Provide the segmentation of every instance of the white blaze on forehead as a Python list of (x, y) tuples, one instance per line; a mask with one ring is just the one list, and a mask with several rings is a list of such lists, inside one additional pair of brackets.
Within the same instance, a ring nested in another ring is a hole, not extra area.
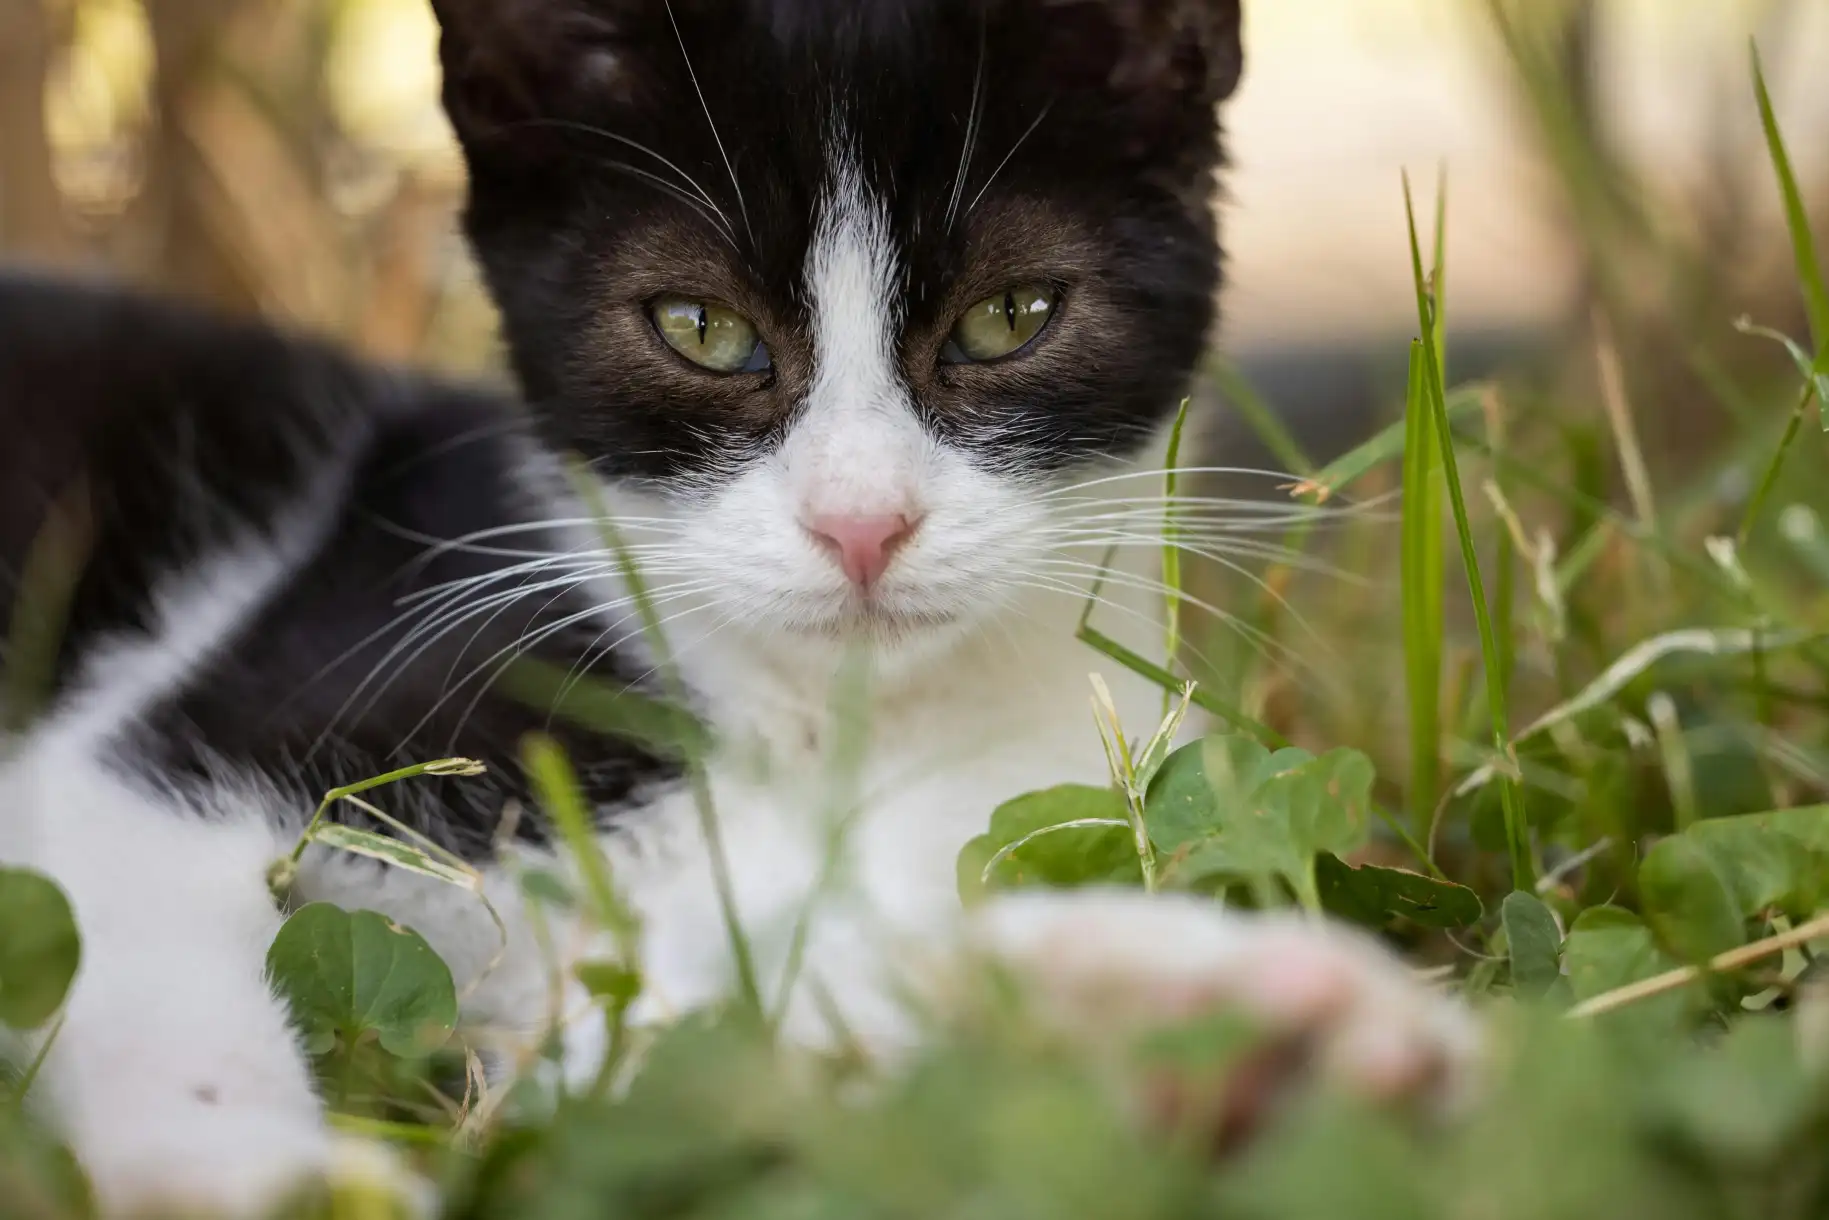
[(830, 143), (830, 185), (808, 255), (806, 276), (813, 308), (815, 374), (804, 412), (787, 444), (787, 457), (796, 488), (808, 512), (868, 515), (916, 511), (916, 485), (928, 446), (895, 361), (900, 317), (898, 260), (885, 204), (868, 189), (845, 140), (835, 136)]

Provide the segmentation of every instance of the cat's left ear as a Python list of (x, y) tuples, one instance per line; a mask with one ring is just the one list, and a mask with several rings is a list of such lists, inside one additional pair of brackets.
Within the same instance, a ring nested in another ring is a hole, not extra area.
[(1119, 62), (1112, 76), (1113, 87), (1134, 91), (1168, 89), (1213, 106), (1231, 97), (1241, 79), (1243, 64), (1241, 0), (1113, 0), (1128, 35), (1128, 52)]
[(1046, 35), (1055, 45), (1058, 67), (1071, 77), (1159, 109), (1188, 105), (1211, 107), (1227, 99), (1238, 86), (1243, 64), (1241, 0), (1042, 0), (1040, 15)]

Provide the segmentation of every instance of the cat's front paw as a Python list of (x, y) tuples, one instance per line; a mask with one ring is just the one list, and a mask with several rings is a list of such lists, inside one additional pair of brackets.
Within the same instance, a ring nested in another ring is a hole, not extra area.
[(134, 1128), (94, 1134), (80, 1151), (101, 1214), (108, 1218), (183, 1217), (187, 1220), (260, 1220), (287, 1204), (331, 1191), (381, 1201), (380, 1215), (420, 1216), (430, 1213), (430, 1193), (384, 1146), (334, 1134), (319, 1123), (285, 1111), (244, 1108), (197, 1107), (188, 1110), (181, 1121), (134, 1124)]
[[(1445, 1110), (1470, 1093), (1479, 1046), (1478, 1028), (1469, 1009), (1423, 984), (1408, 967), (1370, 937), (1343, 925), (1291, 916), (1233, 912), (1201, 899), (1112, 891), (1012, 895), (990, 903), (974, 915), (974, 944), (1022, 983), (1035, 1010), (1057, 1029), (1102, 1045), (1230, 1012), (1246, 1018), (1262, 1033), (1259, 1050), (1221, 1086), (1228, 1094), (1218, 1100), (1224, 1122), (1243, 1130), (1255, 1127), (1294, 1082), (1314, 1077), (1380, 1100)], [(1152, 1108), (1172, 1115), (1205, 1104), (1185, 1092), (1202, 1084), (1153, 1077), (1145, 1083)]]

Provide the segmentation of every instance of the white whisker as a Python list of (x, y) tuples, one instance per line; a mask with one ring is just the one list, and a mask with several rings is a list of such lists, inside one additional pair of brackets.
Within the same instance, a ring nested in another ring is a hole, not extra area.
[(756, 243), (742, 190), (733, 165), (723, 143), (717, 122), (712, 115), (689, 55), (671, 0), (665, 0), (665, 8), (676, 37), (687, 71), (719, 152), (731, 181), (752, 249)]

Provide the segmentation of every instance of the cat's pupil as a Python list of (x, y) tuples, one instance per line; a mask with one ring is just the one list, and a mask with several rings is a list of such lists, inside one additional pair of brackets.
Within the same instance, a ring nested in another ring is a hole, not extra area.
[(1017, 328), (1017, 305), (1012, 291), (1006, 291), (1004, 299), (1004, 309), (1008, 328), (1013, 334)]
[(705, 345), (708, 331), (708, 309), (702, 304), (698, 307), (696, 328), (700, 344)]

